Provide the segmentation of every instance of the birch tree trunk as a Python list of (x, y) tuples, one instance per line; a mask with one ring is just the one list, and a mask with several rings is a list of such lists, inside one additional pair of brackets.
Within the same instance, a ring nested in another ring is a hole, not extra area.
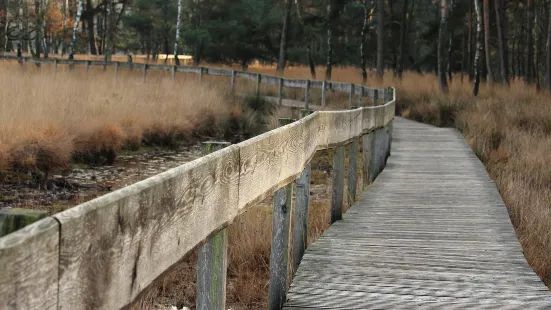
[(384, 0), (376, 0), (376, 4), (377, 28), (377, 71), (376, 73), (379, 80), (382, 80), (384, 75)]
[(533, 77), (533, 66), (532, 62), (533, 56), (533, 0), (527, 0), (526, 13), (526, 42), (524, 60), (525, 60), (524, 73), (524, 83), (529, 84), (533, 82), (532, 75)]
[(441, 0), (441, 18), (438, 39), (437, 48), (438, 66), (437, 64), (438, 78), (439, 88), (441, 92), (448, 93), (448, 84), (446, 74), (446, 58), (447, 50), (445, 44), (448, 42), (447, 37), (448, 9), (448, 5), (447, 0)]
[(78, 29), (79, 24), (82, 13), (83, 7), (83, 0), (78, 0), (78, 4), (77, 13), (75, 17), (75, 21), (73, 29), (72, 37), (69, 54), (69, 60), (73, 60), (75, 52)]
[(364, 18), (363, 24), (360, 36), (361, 41), (360, 50), (361, 69), (362, 73), (362, 82), (364, 85), (367, 81), (366, 59), (365, 51), (366, 47), (366, 40), (365, 35), (367, 28), (369, 18), (369, 14), (367, 4), (367, 0), (363, 0)]
[(42, 44), (44, 56), (44, 58), (48, 58), (49, 56), (49, 46), (47, 38), (46, 28), (47, 14), (49, 7), (49, 1), (47, 0), (42, 0), (46, 2), (44, 2), (44, 6), (42, 10), (41, 16), (42, 22), (41, 26), (40, 26), (42, 30), (41, 32), (43, 36), (42, 37)]
[[(8, 52), (8, 46), (9, 42), (8, 31), (9, 21), (7, 12), (9, 7), (9, 0), (6, 0), (5, 5), (6, 15), (5, 13), (4, 19), (3, 21), (5, 26), (3, 35), (4, 37), (4, 41), (2, 46), (4, 51)], [(10, 46), (9, 51), (13, 50), (12, 49)]]
[(474, 85), (473, 92), (474, 96), (477, 96), (479, 92), (481, 68), (481, 63), (480, 59), (482, 52), (483, 47), (482, 44), (482, 16), (481, 16), (479, 0), (474, 0), (475, 13), (476, 17), (476, 47), (474, 61)]
[(176, 30), (176, 34), (174, 48), (174, 57), (175, 65), (180, 65), (180, 62), (178, 58), (178, 45), (180, 38), (180, 28), (181, 22), (182, 4), (182, 0), (178, 0), (178, 10), (177, 17)]
[(551, 91), (551, 4), (549, 7), (548, 34), (547, 32), (547, 48), (546, 67), (546, 77), (545, 86), (548, 91)]
[(281, 37), (280, 41), (279, 56), (277, 70), (279, 73), (283, 73), (286, 65), (287, 40), (289, 32), (290, 15), (292, 6), (292, 0), (286, 0), (285, 7), (285, 12), (283, 21)]
[(490, 31), (490, 11), (489, 0), (483, 0), (484, 6), (484, 32), (485, 52), (485, 56), (487, 71), (487, 82), (491, 85), (494, 81), (494, 77), (491, 62), (491, 55), (490, 50), (491, 48), (489, 43)]
[(503, 20), (502, 22), (503, 13), (501, 7), (501, 3), (500, 5), (501, 0), (495, 0), (495, 7), (497, 27), (498, 39), (499, 50), (500, 62), (500, 67), (501, 81), (509, 87), (509, 80), (507, 64), (507, 45), (506, 47), (503, 31)]
[(404, 3), (402, 11), (401, 24), (399, 44), (398, 58), (397, 63), (397, 75), (399, 79), (402, 79), (403, 71), (403, 58), (405, 46), (405, 40), (407, 27), (406, 26), (408, 7), (408, 0), (404, 0)]

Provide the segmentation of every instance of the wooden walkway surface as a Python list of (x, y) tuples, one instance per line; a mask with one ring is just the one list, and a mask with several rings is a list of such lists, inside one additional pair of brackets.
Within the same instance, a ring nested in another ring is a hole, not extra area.
[(504, 204), (496, 188), (481, 163), (458, 132), (451, 129), (442, 129), (398, 118), (394, 122), (392, 153), (385, 169), (368, 189), (363, 192), (358, 202), (318, 240), (309, 247), (293, 281), (284, 309), (409, 309), (413, 308), (452, 309), (474, 308), (479, 309), (551, 309), (551, 294), (525, 260)]

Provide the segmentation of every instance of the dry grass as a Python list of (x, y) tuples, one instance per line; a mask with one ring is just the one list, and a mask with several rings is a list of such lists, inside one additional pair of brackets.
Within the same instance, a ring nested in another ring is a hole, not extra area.
[(212, 135), (232, 113), (239, 114), (232, 99), (228, 100), (228, 89), (214, 81), (201, 84), (196, 79), (179, 76), (176, 82), (170, 80), (169, 74), (152, 72), (144, 85), (139, 71), (122, 71), (115, 81), (112, 70), (104, 71), (100, 68), (95, 68), (88, 73), (83, 72), (83, 68), (77, 68), (75, 72), (65, 72), (61, 68), (55, 76), (50, 66), (43, 66), (39, 69), (29, 64), (22, 66), (4, 63), (0, 75), (0, 111), (0, 172), (10, 167), (14, 168), (37, 169), (44, 171), (64, 169), (75, 156), (96, 158), (108, 162), (114, 160), (117, 151), (124, 147), (137, 148), (143, 143), (169, 145), (177, 141), (191, 141), (201, 134)]

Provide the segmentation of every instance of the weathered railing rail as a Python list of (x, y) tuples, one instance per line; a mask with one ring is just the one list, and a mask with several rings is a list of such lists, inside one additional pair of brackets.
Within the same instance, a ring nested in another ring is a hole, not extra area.
[[(225, 268), (227, 242), (220, 234), (238, 215), (280, 189), (274, 197), (274, 212), (282, 215), (275, 220), (272, 244), (272, 257), (283, 265), (271, 266), (274, 277), (270, 281), (269, 309), (280, 309), (285, 299), (285, 289), (288, 285), (287, 269), (298, 266), (299, 255), (290, 260), (289, 243), (292, 235), (304, 238), (301, 245), (306, 246), (306, 223), (295, 223), (292, 233), (289, 217), (293, 210), (290, 194), (284, 187), (297, 179), (297, 205), (302, 215), (294, 220), (303, 221), (308, 209), (308, 192), (303, 189), (309, 182), (309, 161), (317, 150), (335, 148), (333, 193), (331, 222), (337, 220), (342, 212), (344, 177), (344, 147), (351, 143), (350, 162), (357, 162), (358, 150), (354, 145), (362, 138), (364, 186), (380, 172), (389, 153), (395, 106), (394, 91), (384, 91), (390, 100), (381, 106), (362, 107), (344, 111), (317, 111), (299, 120), (238, 144), (229, 146), (191, 162), (34, 223), (0, 239), (0, 309), (115, 309), (128, 306), (156, 279), (195, 248), (206, 241), (218, 247), (213, 255), (206, 254), (206, 267), (212, 259), (217, 268), (206, 268), (215, 279), (201, 281), (213, 294), (201, 299), (200, 309), (224, 308), (225, 276), (212, 271)], [(348, 85), (330, 82), (336, 87)], [(352, 89), (364, 89), (356, 84)], [(357, 182), (356, 178), (349, 178), (349, 182)], [(213, 238), (220, 238), (220, 242), (213, 242)], [(315, 80), (305, 84), (316, 85)]]
[[(260, 94), (260, 87), (262, 84), (269, 85), (275, 85), (279, 87), (278, 98), (278, 102), (281, 103), (283, 98), (283, 87), (301, 89), (305, 89), (305, 107), (308, 108), (308, 96), (310, 89), (321, 89), (322, 93), (321, 107), (326, 106), (327, 90), (329, 89), (334, 92), (349, 93), (350, 106), (360, 106), (365, 105), (364, 98), (373, 98), (373, 105), (378, 105), (379, 101), (387, 102), (391, 99), (389, 89), (378, 89), (365, 86), (348, 83), (330, 81), (310, 80), (293, 79), (248, 72), (239, 71), (230, 69), (156, 64), (150, 64), (126, 62), (118, 62), (114, 61), (110, 62), (85, 60), (72, 60), (51, 58), (47, 59), (34, 59), (31, 57), (25, 57), (19, 58), (14, 56), (0, 55), (0, 60), (7, 60), (38, 64), (48, 64), (53, 66), (56, 73), (59, 65), (66, 65), (72, 68), (76, 65), (84, 65), (87, 72), (91, 66), (100, 67), (114, 67), (114, 76), (117, 77), (120, 68), (126, 68), (142, 70), (143, 80), (146, 81), (148, 72), (150, 69), (171, 72), (174, 80), (177, 72), (186, 73), (197, 74), (201, 82), (204, 75), (215, 76), (226, 76), (231, 77), (231, 88), (235, 91), (237, 77), (256, 82), (256, 94)], [(359, 104), (354, 104), (354, 98), (358, 98)]]

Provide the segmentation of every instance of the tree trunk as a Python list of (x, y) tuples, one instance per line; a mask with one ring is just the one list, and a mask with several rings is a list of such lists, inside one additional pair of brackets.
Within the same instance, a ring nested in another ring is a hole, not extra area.
[(487, 71), (487, 82), (491, 85), (494, 81), (494, 77), (491, 62), (491, 54), (490, 50), (491, 48), (489, 43), (490, 31), (490, 11), (489, 0), (483, 0), (484, 8), (484, 32), (485, 52), (485, 56)]
[(97, 52), (95, 44), (95, 37), (94, 16), (95, 18), (94, 10), (91, 0), (86, 0), (86, 10), (85, 17), (87, 26), (88, 34), (88, 52), (93, 55), (97, 55)]
[(549, 5), (549, 16), (548, 23), (547, 44), (547, 48), (546, 67), (546, 75), (545, 86), (548, 91), (551, 91), (551, 5)]
[(384, 0), (376, 0), (377, 32), (377, 69), (376, 74), (379, 80), (382, 81), (384, 74)]
[(474, 76), (473, 73), (473, 61), (472, 48), (473, 44), (472, 37), (473, 30), (472, 1), (474, 0), (469, 0), (468, 24), (468, 30), (467, 57), (467, 69), (469, 77), (469, 81), (473, 81)]
[(524, 71), (524, 80), (527, 85), (533, 82), (533, 67), (532, 63), (533, 55), (533, 0), (527, 0), (526, 13), (526, 42), (524, 58), (525, 62)]
[[(314, 61), (312, 53), (312, 45), (311, 41), (307, 37), (306, 39), (306, 34), (304, 34), (305, 38), (304, 39), (308, 42), (307, 45), (307, 54), (310, 71), (310, 72), (312, 79), (316, 79), (316, 70)], [(295, 1), (296, 9), (297, 16), (300, 24), (303, 30), (303, 32), (306, 32), (306, 29), (304, 19), (303, 21), (300, 5), (298, 0), (293, 0)]]
[(78, 0), (78, 7), (74, 25), (73, 30), (72, 38), (70, 47), (69, 56), (69, 60), (73, 60), (75, 52), (77, 35), (78, 31), (79, 22), (82, 14), (83, 8), (83, 0)]
[(507, 63), (507, 53), (506, 49), (507, 47), (504, 40), (503, 29), (503, 20), (502, 22), (503, 13), (500, 4), (501, 0), (495, 0), (495, 6), (497, 27), (498, 39), (499, 50), (500, 62), (500, 71), (502, 83), (503, 83), (509, 86), (509, 81)]
[(18, 16), (19, 20), (18, 23), (19, 29), (18, 34), (17, 53), (17, 57), (20, 58), (22, 57), (23, 37), (23, 0), (19, 0), (18, 3)]
[(440, 91), (446, 93), (448, 92), (448, 84), (446, 76), (446, 54), (447, 52), (445, 44), (447, 43), (447, 33), (448, 11), (448, 5), (447, 0), (441, 0), (441, 16), (437, 47), (437, 54), (438, 60), (437, 71), (439, 87)]
[(333, 34), (332, 27), (330, 24), (327, 30), (327, 60), (326, 65), (325, 80), (330, 80), (332, 75), (332, 53), (333, 45), (332, 47), (333, 41)]
[(476, 17), (476, 47), (474, 61), (474, 85), (473, 92), (474, 96), (477, 96), (479, 92), (481, 64), (480, 58), (482, 53), (483, 46), (482, 45), (482, 16), (481, 16), (479, 0), (474, 0), (475, 13)]
[(174, 48), (174, 57), (175, 65), (180, 65), (180, 62), (178, 58), (178, 45), (180, 38), (180, 32), (182, 5), (182, 0), (178, 0), (178, 10), (177, 17), (176, 30), (176, 34)]
[(453, 52), (452, 48), (453, 40), (453, 30), (451, 34), (449, 37), (448, 51), (447, 60), (447, 70), (449, 82), (451, 84), (452, 82), (453, 63), (452, 65), (453, 58)]
[(114, 27), (115, 6), (113, 0), (106, 0), (105, 7), (106, 5), (106, 13), (105, 20), (106, 18), (105, 37), (104, 60), (106, 62), (111, 61), (112, 57), (113, 45), (114, 31)]
[(8, 5), (8, 0), (0, 0), (0, 25), (4, 25), (5, 26), (0, 29), (0, 50), (6, 51), (7, 47), (7, 43), (8, 39), (7, 35), (8, 17), (7, 11)]
[(460, 81), (463, 82), (463, 79), (465, 71), (466, 61), (467, 61), (466, 56), (467, 55), (466, 50), (466, 45), (465, 34), (464, 32), (462, 36), (461, 47), (461, 51), (462, 49), (461, 56), (462, 54), (461, 63), (461, 70)]
[(399, 44), (398, 58), (397, 63), (398, 68), (397, 69), (397, 77), (402, 80), (403, 72), (403, 63), (405, 44), (407, 27), (406, 27), (408, 7), (408, 0), (404, 0), (404, 3), (402, 11), (401, 24)]
[(364, 85), (367, 81), (366, 58), (365, 52), (366, 46), (366, 41), (365, 34), (367, 29), (369, 18), (369, 13), (367, 5), (367, 0), (363, 0), (364, 18), (363, 24), (360, 36), (361, 43), (360, 48), (360, 56), (362, 75), (362, 82)]
[(283, 73), (286, 65), (287, 40), (289, 32), (290, 25), (290, 16), (292, 5), (292, 0), (286, 0), (285, 7), (285, 12), (283, 21), (281, 37), (280, 42), (279, 56), (277, 70), (279, 73)]
[(63, 32), (63, 36), (61, 42), (61, 54), (62, 58), (63, 56), (66, 51), (66, 45), (65, 41), (67, 36), (67, 19), (68, 7), (69, 5), (68, 0), (65, 0), (63, 3), (63, 20), (62, 24)]
[(40, 0), (36, 0), (34, 1), (35, 9), (35, 51), (34, 57), (38, 59), (39, 59), (41, 54), (42, 38), (41, 29), (42, 22), (40, 16), (41, 16), (40, 11)]

